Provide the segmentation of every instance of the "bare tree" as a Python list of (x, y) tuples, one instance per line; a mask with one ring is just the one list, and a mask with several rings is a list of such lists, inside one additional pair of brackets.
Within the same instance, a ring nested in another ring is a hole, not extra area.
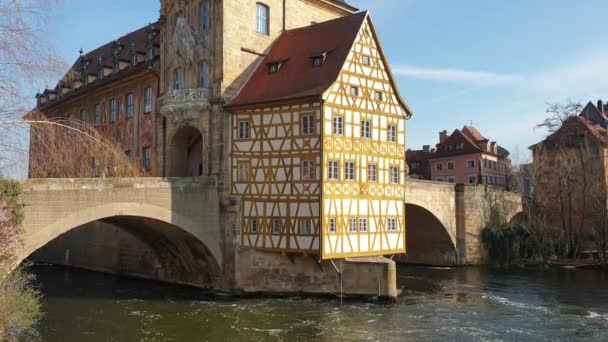
[(541, 122), (535, 126), (538, 128), (544, 128), (550, 133), (557, 131), (567, 119), (571, 117), (576, 116), (580, 113), (582, 109), (582, 104), (569, 100), (565, 103), (553, 102), (547, 104), (546, 113), (550, 115)]

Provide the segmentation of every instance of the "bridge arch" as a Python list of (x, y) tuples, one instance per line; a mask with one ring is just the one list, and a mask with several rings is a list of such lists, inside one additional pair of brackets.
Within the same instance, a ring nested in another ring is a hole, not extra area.
[(104, 204), (88, 207), (60, 217), (46, 225), (26, 233), (24, 245), (18, 261), (21, 262), (41, 248), (66, 233), (94, 222), (104, 222), (127, 232), (144, 243), (154, 251), (161, 262), (160, 273), (156, 275), (155, 279), (198, 286), (218, 286), (221, 277), (223, 256), (219, 241), (200, 232), (201, 223), (197, 223), (185, 216), (168, 209), (151, 204), (127, 202), (117, 202)]

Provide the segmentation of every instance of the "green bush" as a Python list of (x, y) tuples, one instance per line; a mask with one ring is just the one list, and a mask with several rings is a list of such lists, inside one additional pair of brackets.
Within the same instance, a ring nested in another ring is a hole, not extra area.
[(12, 272), (6, 277), (0, 280), (0, 341), (14, 341), (37, 322), (40, 315), (40, 293), (30, 285), (34, 277), (18, 268)]
[(499, 267), (506, 267), (522, 265), (536, 258), (537, 254), (535, 249), (535, 245), (528, 231), (520, 224), (500, 224), (502, 225), (489, 226), (483, 229), (481, 233), (482, 241), (488, 252), (492, 265)]

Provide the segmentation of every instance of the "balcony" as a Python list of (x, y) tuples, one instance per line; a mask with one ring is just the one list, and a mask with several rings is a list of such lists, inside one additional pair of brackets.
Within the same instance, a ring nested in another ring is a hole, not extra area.
[(210, 101), (211, 95), (211, 90), (208, 88), (191, 88), (189, 89), (172, 90), (160, 98), (160, 113), (167, 118), (173, 123), (180, 126), (196, 122), (200, 117), (202, 111), (211, 109)]

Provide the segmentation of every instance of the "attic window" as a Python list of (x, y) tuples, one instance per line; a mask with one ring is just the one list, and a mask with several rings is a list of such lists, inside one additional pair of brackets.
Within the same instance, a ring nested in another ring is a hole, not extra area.
[(327, 54), (328, 53), (321, 53), (323, 54), (316, 55), (311, 57), (312, 61), (312, 66), (316, 68), (316, 67), (320, 67), (324, 64)]
[(274, 62), (268, 64), (269, 72), (271, 74), (277, 73), (280, 69), (283, 63), (281, 62)]

